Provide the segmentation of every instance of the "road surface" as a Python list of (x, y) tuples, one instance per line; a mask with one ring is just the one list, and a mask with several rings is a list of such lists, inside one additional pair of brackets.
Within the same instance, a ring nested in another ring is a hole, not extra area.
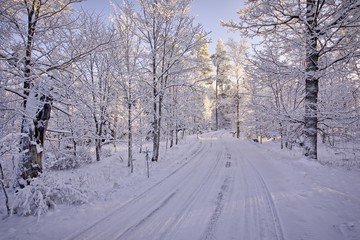
[(215, 133), (202, 138), (184, 153), (185, 162), (162, 180), (116, 209), (105, 217), (70, 235), (64, 239), (108, 240), (123, 239), (131, 240), (148, 239), (194, 240), (219, 239), (240, 239), (253, 240), (262, 239), (273, 240), (296, 239), (357, 239), (358, 234), (360, 201), (352, 195), (321, 184), (302, 172), (290, 172), (291, 168), (284, 170), (285, 164), (282, 168), (267, 159), (274, 158), (266, 155), (266, 151), (262, 151), (259, 144), (234, 139), (223, 133)]

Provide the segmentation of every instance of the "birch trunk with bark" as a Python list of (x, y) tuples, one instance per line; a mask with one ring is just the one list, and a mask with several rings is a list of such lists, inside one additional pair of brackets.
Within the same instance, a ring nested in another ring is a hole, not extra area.
[(319, 90), (317, 73), (318, 69), (318, 59), (319, 57), (317, 49), (317, 41), (318, 41), (315, 30), (317, 25), (317, 9), (315, 0), (307, 0), (307, 6), (306, 21), (307, 25), (306, 40), (306, 68), (305, 91), (305, 98), (304, 103), (305, 107), (304, 126), (304, 133), (305, 137), (304, 146), (304, 155), (311, 159), (317, 159), (317, 130), (318, 120), (317, 116), (318, 106), (318, 94)]

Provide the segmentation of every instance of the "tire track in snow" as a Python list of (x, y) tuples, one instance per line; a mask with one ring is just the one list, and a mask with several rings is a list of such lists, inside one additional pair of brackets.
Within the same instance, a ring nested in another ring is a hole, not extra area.
[(254, 171), (260, 183), (262, 190), (263, 188), (263, 193), (267, 203), (267, 205), (271, 213), (271, 214), (275, 229), (275, 232), (277, 240), (285, 240), (283, 231), (281, 223), (279, 216), (277, 212), (277, 209), (271, 194), (267, 185), (262, 176), (252, 163), (248, 160), (247, 161), (247, 162), (251, 167)]
[(188, 215), (189, 211), (192, 207), (194, 202), (199, 195), (201, 191), (205, 186), (205, 183), (209, 181), (210, 177), (214, 175), (215, 171), (219, 169), (221, 157), (222, 157), (222, 151), (217, 153), (217, 155), (215, 163), (212, 167), (208, 172), (207, 174), (198, 185), (191, 194), (187, 200), (184, 204), (184, 206), (179, 213), (174, 219), (172, 225), (163, 233), (159, 239), (172, 239), (168, 237), (177, 231), (178, 229), (182, 224)]
[[(182, 224), (187, 218), (191, 211), (190, 211), (195, 203), (197, 198), (205, 187), (214, 174), (216, 174), (216, 170), (219, 170), (220, 162), (223, 153), (222, 149), (221, 151), (216, 153), (215, 161), (211, 161), (212, 163), (206, 173), (199, 182), (196, 183), (195, 188), (188, 193), (182, 193), (182, 187), (180, 186), (185, 186), (184, 190), (188, 189), (187, 188), (188, 184), (194, 184), (185, 181), (190, 181), (193, 179), (189, 176), (193, 174), (193, 171), (189, 171), (185, 177), (184, 175), (185, 183), (183, 179), (175, 185), (178, 186), (179, 195), (183, 194), (188, 195), (185, 201), (179, 203), (183, 206), (174, 213), (176, 213), (175, 217), (169, 219), (163, 224), (162, 220), (157, 219), (161, 212), (157, 215), (152, 213), (150, 217), (154, 217), (152, 222), (148, 224), (142, 225), (141, 231), (144, 231), (144, 229), (149, 229), (148, 236), (154, 236), (151, 234), (157, 233), (161, 233), (160, 237), (156, 237), (156, 239), (172, 239), (171, 235), (177, 232), (179, 228)], [(196, 154), (196, 159), (201, 159), (196, 162), (196, 164), (191, 167), (193, 168), (201, 167), (200, 166), (205, 163), (204, 160), (211, 156), (211, 152), (204, 149)], [(127, 235), (122, 235), (116, 240), (123, 239), (135, 239), (137, 233), (138, 235), (140, 231), (136, 232), (136, 228), (130, 227), (131, 228)], [(208, 146), (211, 151), (212, 140)], [(145, 223), (145, 220), (140, 222)], [(131, 235), (135, 233), (135, 236)]]
[(236, 202), (234, 207), (227, 210), (227, 214), (231, 214), (231, 219), (236, 219), (236, 221), (231, 221), (231, 227), (227, 226), (228, 231), (232, 232), (230, 236), (238, 236), (234, 239), (247, 239), (251, 240), (256, 239), (264, 239), (257, 235), (260, 232), (258, 228), (260, 225), (259, 209), (256, 197), (253, 196), (254, 192), (252, 177), (253, 175), (251, 169), (248, 169), (246, 162), (243, 156), (243, 152), (239, 151), (237, 144), (242, 144), (239, 140), (235, 146), (233, 141), (229, 142), (225, 142), (232, 158), (233, 165), (234, 187), (235, 195), (231, 196), (231, 200)]
[(269, 189), (263, 177), (251, 161), (252, 158), (258, 156), (258, 154), (253, 155), (250, 148), (243, 146), (243, 149), (251, 151), (249, 152), (244, 152), (242, 151), (234, 145), (229, 145), (232, 155), (234, 155), (236, 160), (238, 172), (241, 176), (242, 174), (240, 186), (242, 186), (243, 200), (243, 210), (242, 217), (239, 222), (240, 223), (241, 235), (243, 239), (268, 239), (285, 240), (284, 234), (280, 218), (278, 214), (276, 206)]
[[(191, 161), (190, 158), (195, 156), (202, 152), (205, 148), (205, 146), (202, 141), (200, 141), (199, 146), (194, 149), (188, 156), (183, 159), (188, 160), (182, 164), (168, 175), (147, 189), (137, 196), (127, 201), (110, 213), (104, 216), (93, 223), (87, 227), (71, 235), (64, 238), (64, 240), (73, 240), (82, 239), (81, 237), (87, 233), (88, 232), (100, 225), (105, 223), (111, 219), (114, 215), (118, 214), (125, 208), (130, 205), (135, 203), (143, 198), (155, 188), (164, 182), (179, 171), (188, 165)], [(96, 237), (97, 236), (93, 235), (92, 238)], [(89, 237), (84, 238), (89, 240)]]
[(225, 192), (227, 192), (229, 185), (228, 187), (229, 181), (229, 177), (226, 177), (221, 187), (221, 189), (217, 196), (216, 202), (216, 206), (214, 211), (211, 217), (207, 227), (202, 238), (204, 240), (215, 239), (215, 234), (218, 221), (222, 213), (224, 206), (224, 196)]
[(153, 210), (139, 222), (135, 225), (132, 226), (127, 229), (122, 233), (114, 238), (114, 239), (119, 240), (123, 237), (124, 237), (137, 229), (147, 221), (157, 212), (167, 204), (170, 200), (170, 199), (174, 197), (178, 190), (177, 190), (171, 194), (161, 202), (161, 203), (158, 207)]

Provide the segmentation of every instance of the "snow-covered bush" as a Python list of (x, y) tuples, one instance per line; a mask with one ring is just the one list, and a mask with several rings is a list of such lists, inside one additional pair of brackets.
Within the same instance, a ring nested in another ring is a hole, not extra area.
[(49, 190), (45, 185), (40, 179), (34, 179), (30, 185), (18, 190), (15, 194), (14, 200), (12, 208), (12, 212), (23, 216), (30, 215), (37, 215), (39, 216), (47, 212), (49, 208), (53, 207), (55, 205), (49, 196)]
[(76, 155), (75, 155), (73, 150), (66, 150), (60, 151), (56, 154), (52, 153), (48, 153), (46, 159), (48, 169), (49, 168), (55, 170), (64, 170), (77, 168), (84, 165), (91, 163), (93, 161), (90, 152), (85, 148), (81, 148), (77, 150)]
[[(19, 146), (21, 134), (19, 133), (10, 133), (0, 137), (0, 200), (1, 198), (0, 204), (5, 203), (7, 214), (10, 214), (9, 199), (9, 191), (12, 187), (13, 181), (13, 177), (15, 173), (15, 160), (18, 156), (20, 151), (20, 147)], [(1, 206), (0, 211), (1, 213)]]
[(22, 189), (18, 189), (15, 194), (12, 206), (12, 212), (21, 216), (34, 215), (40, 216), (47, 212), (49, 209), (53, 208), (58, 204), (80, 205), (88, 202), (88, 198), (91, 192), (76, 187), (71, 184), (62, 183), (56, 179), (42, 175), (41, 177), (33, 179), (29, 185)]

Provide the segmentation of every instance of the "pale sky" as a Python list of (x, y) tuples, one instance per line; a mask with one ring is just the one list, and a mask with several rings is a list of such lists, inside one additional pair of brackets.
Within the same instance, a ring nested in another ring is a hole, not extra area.
[(210, 45), (210, 52), (214, 53), (217, 40), (220, 38), (225, 41), (229, 38), (233, 38), (239, 40), (241, 39), (239, 32), (228, 32), (225, 28), (221, 26), (220, 21), (221, 20), (227, 21), (232, 19), (237, 20), (238, 18), (237, 11), (243, 6), (244, 0), (193, 0), (192, 15), (197, 16), (197, 21), (203, 25), (206, 31), (211, 31), (210, 37), (212, 41)]
[[(234, 33), (229, 32), (224, 28), (220, 24), (220, 20), (226, 20), (234, 19), (234, 20), (238, 19), (236, 12), (243, 6), (245, 0), (193, 0), (193, 6), (192, 4), (191, 14), (197, 17), (196, 21), (204, 26), (204, 28), (207, 32), (211, 32), (210, 37), (212, 42), (209, 47), (210, 54), (214, 53), (215, 48), (217, 40), (220, 38), (225, 41), (229, 38), (240, 40), (240, 35), (238, 32)], [(90, 8), (94, 9), (97, 11), (103, 11), (104, 16), (110, 14), (110, 1), (106, 0), (88, 0), (82, 3), (81, 3), (85, 9)], [(121, 2), (121, 0), (114, 0), (117, 2)]]

